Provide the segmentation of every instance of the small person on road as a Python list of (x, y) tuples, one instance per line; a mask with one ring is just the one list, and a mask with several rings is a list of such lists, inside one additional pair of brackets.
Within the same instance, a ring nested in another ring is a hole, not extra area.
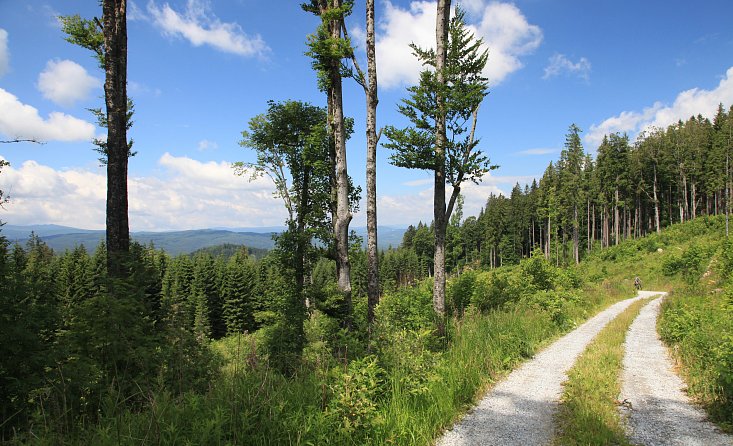
[(636, 276), (634, 280), (634, 286), (636, 290), (641, 290), (641, 288), (642, 286), (640, 277)]

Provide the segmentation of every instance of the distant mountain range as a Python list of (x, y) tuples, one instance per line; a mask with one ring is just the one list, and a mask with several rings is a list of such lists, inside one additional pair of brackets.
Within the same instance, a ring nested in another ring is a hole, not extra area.
[[(146, 245), (152, 242), (156, 248), (162, 249), (171, 255), (186, 254), (203, 248), (227, 244), (244, 245), (251, 248), (270, 250), (274, 247), (272, 235), (282, 231), (284, 227), (268, 227), (266, 228), (226, 228), (155, 232), (132, 232), (131, 235), (134, 240)], [(30, 225), (24, 226), (8, 224), (0, 227), (0, 235), (4, 236), (12, 243), (25, 244), (32, 231), (58, 253), (83, 244), (88, 250), (93, 250), (104, 238), (104, 230), (91, 230), (55, 225)], [(397, 247), (401, 242), (405, 228), (379, 227), (379, 248), (384, 249), (390, 246)], [(351, 228), (366, 241), (366, 227)]]

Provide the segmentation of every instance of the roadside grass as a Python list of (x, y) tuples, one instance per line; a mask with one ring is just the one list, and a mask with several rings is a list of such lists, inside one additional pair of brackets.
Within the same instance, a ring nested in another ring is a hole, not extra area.
[(639, 313), (642, 307), (648, 303), (649, 299), (644, 299), (634, 303), (612, 321), (602, 330), (579, 358), (568, 374), (556, 419), (556, 434), (554, 440), (554, 445), (629, 445), (619, 418), (616, 399), (620, 391), (619, 375), (623, 359), (625, 335), (630, 325)]
[(661, 337), (670, 348), (688, 388), (689, 395), (704, 407), (711, 420), (727, 432), (733, 433), (733, 240), (723, 240), (715, 254), (708, 270), (694, 283), (667, 299), (662, 306), (658, 327)]

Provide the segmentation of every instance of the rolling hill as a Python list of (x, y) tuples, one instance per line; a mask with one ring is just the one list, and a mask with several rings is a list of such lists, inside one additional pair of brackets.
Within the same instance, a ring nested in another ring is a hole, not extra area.
[[(156, 248), (162, 249), (172, 255), (185, 254), (209, 247), (227, 244), (244, 245), (250, 248), (269, 250), (275, 246), (272, 236), (278, 228), (265, 228), (205, 229), (179, 231), (147, 232), (131, 232), (132, 239), (143, 244), (153, 243)], [(58, 252), (72, 249), (82, 244), (88, 249), (94, 249), (104, 238), (104, 230), (91, 230), (55, 225), (31, 225), (23, 226), (10, 224), (1, 227), (0, 231), (10, 242), (24, 244), (32, 232), (36, 234), (53, 249)], [(401, 242), (404, 229), (392, 227), (379, 227), (379, 245), (382, 250), (390, 246), (397, 247)], [(366, 241), (366, 228), (358, 227), (353, 230)]]

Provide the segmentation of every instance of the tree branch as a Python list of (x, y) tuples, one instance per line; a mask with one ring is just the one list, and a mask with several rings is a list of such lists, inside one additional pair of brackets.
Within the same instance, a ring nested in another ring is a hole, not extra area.
[[(364, 73), (359, 64), (352, 47), (350, 58), (357, 72), (357, 76), (354, 80), (366, 91), (364, 92), (368, 94), (369, 87), (367, 78)], [(341, 21), (341, 26), (346, 40), (350, 40), (345, 22), (342, 16)]]
[(15, 138), (17, 139), (9, 140), (0, 140), (0, 143), (6, 144), (13, 143), (28, 142), (42, 145), (46, 143), (35, 139), (27, 139)]

